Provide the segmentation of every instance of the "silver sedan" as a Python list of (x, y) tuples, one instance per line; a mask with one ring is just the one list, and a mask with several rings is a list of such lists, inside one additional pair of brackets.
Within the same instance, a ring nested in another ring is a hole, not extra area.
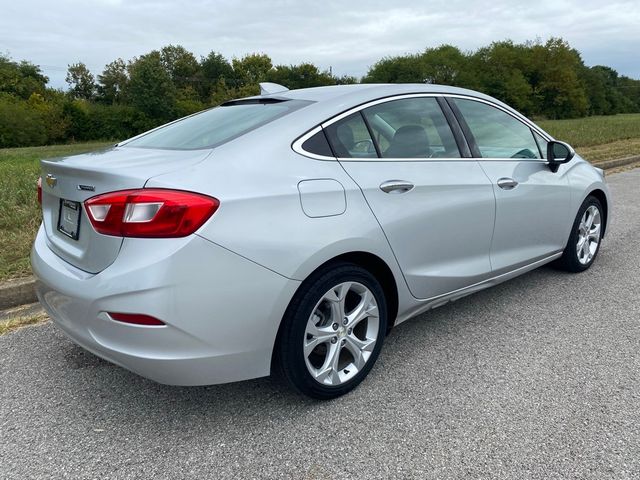
[(326, 400), (352, 390), (371, 371), (390, 328), (420, 313), (504, 281), (552, 261), (569, 272), (585, 271), (595, 260), (611, 216), (611, 201), (603, 172), (577, 156), (573, 150), (500, 101), (474, 91), (434, 85), (347, 85), (289, 91), (278, 85), (266, 83), (260, 96), (236, 100), (153, 130), (101, 152), (42, 161), (41, 197), (44, 219), (31, 254), (39, 298), (60, 329), (81, 346), (99, 356), (158, 382), (180, 385), (216, 384), (278, 373), (306, 395)]

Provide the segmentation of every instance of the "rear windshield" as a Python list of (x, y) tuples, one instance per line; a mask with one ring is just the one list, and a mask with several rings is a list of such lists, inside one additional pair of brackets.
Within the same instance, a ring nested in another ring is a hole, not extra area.
[(233, 139), (312, 103), (308, 101), (296, 100), (272, 101), (267, 102), (246, 100), (232, 102), (185, 118), (150, 132), (136, 139), (127, 142), (124, 146), (130, 147), (185, 150), (212, 148)]

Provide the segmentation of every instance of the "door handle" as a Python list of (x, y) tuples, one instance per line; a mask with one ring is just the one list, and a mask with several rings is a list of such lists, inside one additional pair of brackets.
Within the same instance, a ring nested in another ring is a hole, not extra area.
[(497, 184), (499, 187), (505, 190), (510, 190), (515, 188), (518, 184), (518, 182), (511, 178), (504, 177), (499, 179), (498, 178)]
[(407, 181), (399, 180), (390, 180), (383, 182), (380, 186), (380, 188), (383, 192), (392, 194), (406, 193), (410, 191), (414, 188), (414, 184)]

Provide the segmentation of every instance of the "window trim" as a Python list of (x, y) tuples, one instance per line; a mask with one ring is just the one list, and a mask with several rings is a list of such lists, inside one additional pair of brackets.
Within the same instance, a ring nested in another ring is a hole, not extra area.
[[(302, 144), (309, 138), (320, 130), (352, 114), (372, 106), (392, 101), (411, 98), (432, 97), (447, 99), (456, 98), (475, 101), (489, 105), (502, 111), (519, 121), (548, 141), (555, 140), (551, 136), (528, 119), (517, 112), (508, 109), (494, 102), (469, 95), (446, 93), (411, 93), (393, 95), (369, 101), (346, 110), (326, 120), (297, 138), (290, 146), (297, 153), (313, 159), (326, 161), (359, 162), (365, 161), (390, 162), (441, 161), (480, 161), (484, 160), (499, 161), (530, 161), (544, 163), (548, 163), (546, 159), (534, 159), (492, 158), (474, 156), (475, 140), (471, 141), (468, 137), (463, 124), (455, 114), (455, 109), (451, 106), (456, 122), (452, 126), (451, 119), (438, 101), (440, 107), (455, 137), (455, 125), (462, 130), (464, 138), (470, 149), (471, 157), (449, 158), (440, 157), (428, 158), (357, 158), (329, 157), (315, 154), (302, 150)], [(447, 104), (456, 104), (447, 100)], [(460, 155), (464, 155), (462, 149)]]

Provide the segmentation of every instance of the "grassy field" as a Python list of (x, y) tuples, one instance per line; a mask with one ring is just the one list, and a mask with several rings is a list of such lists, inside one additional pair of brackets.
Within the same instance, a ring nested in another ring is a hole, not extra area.
[(29, 256), (30, 247), (41, 220), (40, 210), (37, 201), (37, 191), (36, 182), (39, 175), (39, 159), (81, 153), (97, 149), (113, 143), (108, 142), (42, 147), (34, 147), (14, 149), (0, 149), (0, 280), (27, 275), (30, 273)]
[[(36, 231), (40, 222), (40, 214), (36, 199), (36, 180), (39, 174), (39, 159), (81, 153), (106, 146), (114, 142), (56, 146), (23, 148), (17, 149), (0, 149), (0, 281), (29, 274), (30, 270), (28, 255)], [(576, 148), (577, 152), (589, 161), (596, 162), (640, 154), (640, 114), (627, 114), (613, 116), (566, 120), (540, 121), (539, 125), (558, 139), (566, 141)]]
[(640, 114), (622, 114), (611, 116), (598, 116), (566, 120), (547, 120), (535, 122), (556, 138), (572, 145), (582, 157), (592, 162), (596, 162), (636, 155), (640, 155)]

